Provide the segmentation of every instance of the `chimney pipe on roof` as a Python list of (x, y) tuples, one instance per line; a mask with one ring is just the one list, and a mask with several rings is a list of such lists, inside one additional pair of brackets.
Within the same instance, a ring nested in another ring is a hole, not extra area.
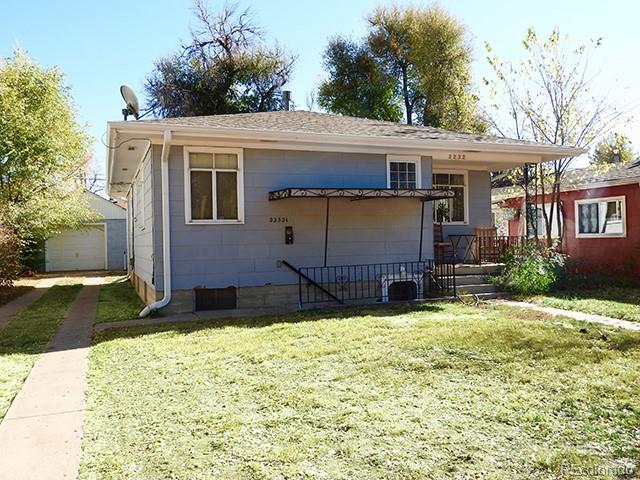
[(287, 90), (283, 90), (281, 99), (282, 103), (282, 108), (287, 111), (290, 110), (291, 95), (291, 91)]

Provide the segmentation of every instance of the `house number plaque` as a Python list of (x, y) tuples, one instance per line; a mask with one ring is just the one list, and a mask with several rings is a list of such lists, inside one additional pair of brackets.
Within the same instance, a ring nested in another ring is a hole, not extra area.
[(459, 153), (451, 153), (448, 155), (448, 159), (451, 160), (465, 160), (466, 158), (465, 154)]

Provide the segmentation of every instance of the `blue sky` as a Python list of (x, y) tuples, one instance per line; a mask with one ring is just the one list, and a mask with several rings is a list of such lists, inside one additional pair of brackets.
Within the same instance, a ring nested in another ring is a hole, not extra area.
[[(3, 14), (0, 20), (0, 56), (7, 57), (17, 45), (24, 49), (39, 62), (47, 66), (58, 65), (65, 74), (77, 107), (80, 121), (89, 125), (89, 132), (97, 139), (94, 151), (96, 163), (103, 169), (105, 150), (100, 141), (107, 121), (121, 119), (122, 102), (118, 87), (124, 83), (131, 85), (144, 103), (143, 88), (145, 75), (151, 70), (154, 60), (175, 50), (181, 39), (189, 39), (189, 28), (193, 23), (192, 0), (112, 0), (99, 2), (86, 0), (32, 1), (3, 1)], [(601, 72), (595, 87), (595, 94), (608, 94), (613, 102), (621, 106), (637, 103), (640, 98), (640, 62), (636, 62), (640, 38), (637, 20), (640, 16), (640, 2), (613, 0), (605, 3), (590, 1), (563, 1), (510, 2), (494, 0), (444, 0), (439, 3), (467, 25), (475, 55), (473, 69), (480, 95), (485, 95), (479, 80), (490, 72), (485, 59), (484, 42), (489, 41), (502, 58), (515, 60), (522, 54), (521, 40), (530, 25), (541, 34), (546, 34), (556, 25), (578, 43), (602, 36), (605, 42), (593, 60), (593, 68)], [(250, 6), (269, 36), (299, 56), (295, 75), (289, 87), (298, 106), (304, 108), (306, 94), (315, 88), (323, 77), (321, 55), (328, 38), (337, 33), (355, 36), (363, 35), (366, 27), (364, 18), (377, 4), (391, 4), (387, 1), (346, 0), (300, 1), (271, 0), (267, 1), (239, 2), (243, 6)], [(630, 135), (637, 149), (640, 145), (640, 121), (634, 119), (621, 130)], [(210, 0), (211, 9), (219, 7), (223, 2)], [(413, 1), (414, 6), (428, 3)]]

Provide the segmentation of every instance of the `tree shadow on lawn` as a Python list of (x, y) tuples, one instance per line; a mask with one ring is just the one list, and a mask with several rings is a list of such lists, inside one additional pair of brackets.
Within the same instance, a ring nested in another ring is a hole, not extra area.
[(597, 300), (617, 302), (640, 307), (640, 288), (606, 287), (604, 288), (598, 288), (579, 290), (574, 288), (570, 289), (553, 291), (546, 294), (546, 297), (564, 300)]
[[(586, 360), (598, 362), (603, 358), (602, 351), (606, 350), (619, 353), (640, 350), (640, 333), (597, 326), (568, 319), (550, 321), (550, 317), (540, 312), (524, 312), (520, 309), (494, 306), (478, 307), (485, 318), (473, 320), (463, 326), (456, 321), (475, 316), (473, 308), (469, 307), (469, 317), (461, 316), (458, 312), (452, 311), (451, 320), (438, 318), (437, 322), (423, 324), (425, 328), (433, 328), (433, 335), (442, 345), (453, 344), (456, 351), (461, 348), (470, 350), (481, 349), (515, 354), (517, 358), (556, 359), (567, 357), (566, 365)], [(227, 317), (184, 322), (107, 329), (94, 335), (92, 345), (116, 339), (135, 338), (161, 333), (172, 332), (183, 336), (203, 330), (221, 330), (228, 327), (247, 328), (261, 328), (279, 324), (292, 324), (334, 319), (349, 319), (355, 317), (398, 317), (408, 314), (426, 314), (423, 320), (429, 320), (428, 313), (443, 313), (451, 305), (450, 301), (418, 304), (412, 303), (373, 305), (316, 310), (252, 317)], [(509, 312), (513, 312), (513, 321), (509, 321)], [(495, 316), (491, 316), (491, 310), (497, 311)]]
[(0, 357), (15, 354), (41, 354), (54, 337), (60, 326), (67, 316), (72, 304), (82, 288), (82, 284), (73, 284), (71, 285), (54, 285), (37, 301), (23, 310), (15, 314), (0, 330)]
[(378, 305), (373, 304), (316, 309), (255, 316), (233, 316), (184, 321), (132, 326), (127, 326), (110, 328), (94, 334), (94, 343), (112, 338), (130, 338), (163, 332), (174, 331), (181, 333), (190, 333), (197, 330), (208, 329), (223, 329), (228, 327), (247, 328), (263, 328), (278, 324), (293, 324), (307, 322), (313, 322), (330, 319), (345, 319), (370, 316), (377, 317), (391, 317), (400, 316), (410, 313), (433, 313), (443, 311), (442, 302), (424, 303), (402, 303)]
[(36, 288), (33, 286), (19, 285), (15, 285), (10, 287), (6, 286), (0, 286), (0, 307), (5, 305), (29, 292), (30, 291)]

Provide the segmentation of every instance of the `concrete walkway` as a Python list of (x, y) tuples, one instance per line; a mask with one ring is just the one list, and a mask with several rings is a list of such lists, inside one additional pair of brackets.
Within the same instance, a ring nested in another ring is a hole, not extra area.
[(556, 316), (562, 316), (571, 318), (577, 320), (609, 326), (622, 328), (636, 331), (640, 331), (640, 323), (628, 321), (592, 314), (537, 305), (533, 303), (505, 300), (499, 300), (494, 303), (511, 306), (530, 309)]
[(51, 480), (76, 478), (79, 466), (87, 384), (88, 352), (100, 286), (102, 278), (86, 278), (82, 289), (73, 303), (66, 318), (55, 336), (34, 366), (0, 426), (0, 477), (15, 480), (44, 479)]
[(35, 302), (42, 297), (47, 290), (56, 283), (58, 279), (54, 277), (50, 278), (46, 278), (38, 282), (34, 289), (23, 295), (13, 300), (0, 308), (0, 328), (7, 324), (12, 317)]

